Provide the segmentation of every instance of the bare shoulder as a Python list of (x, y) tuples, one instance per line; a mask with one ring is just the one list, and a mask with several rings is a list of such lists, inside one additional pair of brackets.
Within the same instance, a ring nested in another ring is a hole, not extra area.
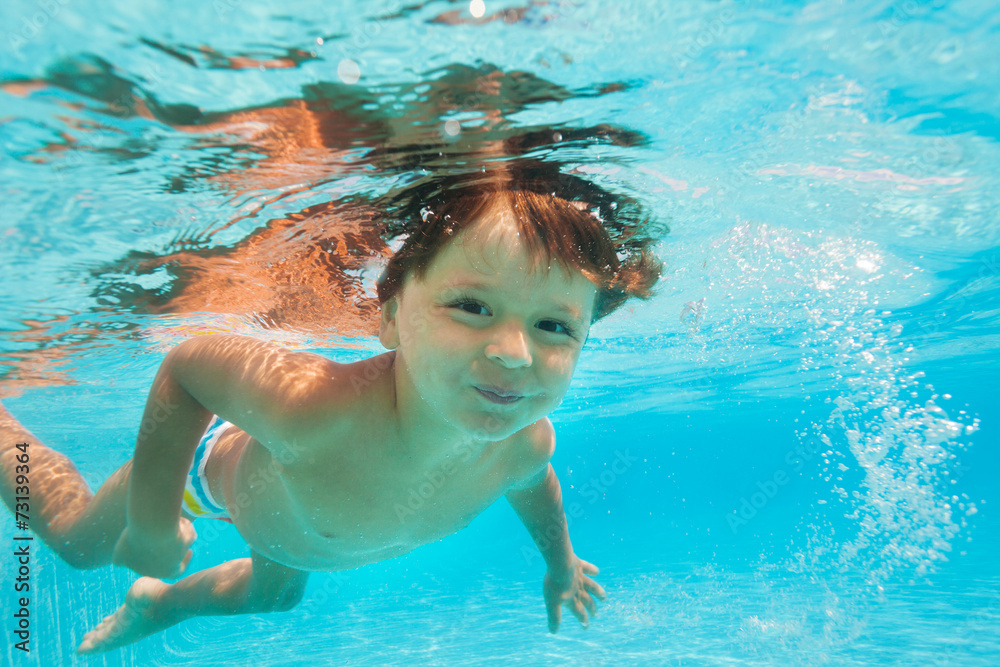
[(547, 473), (549, 462), (555, 452), (555, 430), (548, 417), (544, 417), (520, 431), (512, 437), (509, 450), (510, 454), (509, 476), (512, 482), (512, 488), (528, 488), (540, 482)]
[(294, 381), (299, 386), (284, 393), (285, 400), (295, 403), (289, 406), (290, 414), (294, 414), (302, 427), (312, 424), (326, 442), (331, 436), (342, 435), (392, 400), (391, 373), (394, 353), (378, 355), (350, 363), (340, 363), (314, 353), (300, 352), (290, 361), (295, 368)]
[(373, 425), (385, 422), (394, 402), (393, 372), (394, 351), (349, 363), (341, 363), (310, 353), (302, 359), (297, 380), (303, 385), (296, 393), (296, 404), (289, 413), (296, 415), (293, 428), (303, 440), (314, 443), (331, 455), (338, 456), (338, 447), (357, 441), (357, 437), (374, 437)]
[(182, 384), (208, 409), (239, 426), (269, 449), (277, 449), (292, 442), (321, 444), (349, 432), (359, 404), (363, 404), (379, 391), (379, 377), (367, 367), (385, 365), (368, 360), (345, 365), (317, 353), (292, 350), (270, 342), (238, 335), (212, 335), (199, 337), (181, 344), (168, 355), (174, 357), (173, 367)]
[(555, 452), (555, 432), (552, 424), (548, 417), (544, 417), (522, 430), (525, 453), (530, 460), (538, 464), (547, 463)]

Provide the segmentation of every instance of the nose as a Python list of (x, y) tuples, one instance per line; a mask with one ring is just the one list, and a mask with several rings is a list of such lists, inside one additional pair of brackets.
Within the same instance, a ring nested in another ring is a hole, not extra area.
[(491, 337), (484, 351), (487, 357), (509, 368), (525, 367), (531, 365), (532, 360), (527, 333), (516, 323), (511, 323), (496, 327), (495, 332)]

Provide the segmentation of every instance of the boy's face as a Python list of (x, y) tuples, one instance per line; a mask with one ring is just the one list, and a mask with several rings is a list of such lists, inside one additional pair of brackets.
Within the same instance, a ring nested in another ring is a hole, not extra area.
[(547, 415), (560, 403), (570, 383), (582, 347), (588, 335), (597, 287), (580, 273), (553, 260), (551, 267), (535, 266), (517, 232), (516, 223), (507, 215), (491, 214), (468, 226), (437, 254), (422, 280), (408, 275), (400, 293), (384, 305), (379, 339), (388, 349), (396, 349), (396, 361), (405, 378), (397, 371), (397, 396), (400, 382), (407, 382), (431, 412), (476, 439), (501, 440)]

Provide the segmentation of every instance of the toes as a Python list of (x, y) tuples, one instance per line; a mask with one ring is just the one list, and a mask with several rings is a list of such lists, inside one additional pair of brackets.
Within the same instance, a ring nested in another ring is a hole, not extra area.
[(93, 650), (96, 644), (96, 639), (94, 636), (96, 631), (92, 631), (86, 634), (77, 649), (77, 653), (85, 653), (94, 652)]

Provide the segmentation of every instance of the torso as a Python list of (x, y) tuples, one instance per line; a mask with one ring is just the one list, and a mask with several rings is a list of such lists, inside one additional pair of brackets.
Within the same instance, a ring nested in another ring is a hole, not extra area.
[(291, 456), (282, 461), (245, 432), (233, 426), (219, 440), (205, 468), (214, 497), (223, 501), (235, 526), (253, 549), (275, 561), (302, 570), (331, 570), (348, 569), (405, 554), (418, 546), (437, 540), (461, 529), (504, 494), (520, 472), (512, 469), (510, 449), (523, 439), (517, 434), (477, 452), (468, 446), (458, 446), (446, 458), (427, 465), (400, 456), (391, 435), (383, 426), (386, 407), (377, 387), (364, 393), (369, 400), (358, 408), (342, 442), (315, 443), (305, 448), (301, 456)]

